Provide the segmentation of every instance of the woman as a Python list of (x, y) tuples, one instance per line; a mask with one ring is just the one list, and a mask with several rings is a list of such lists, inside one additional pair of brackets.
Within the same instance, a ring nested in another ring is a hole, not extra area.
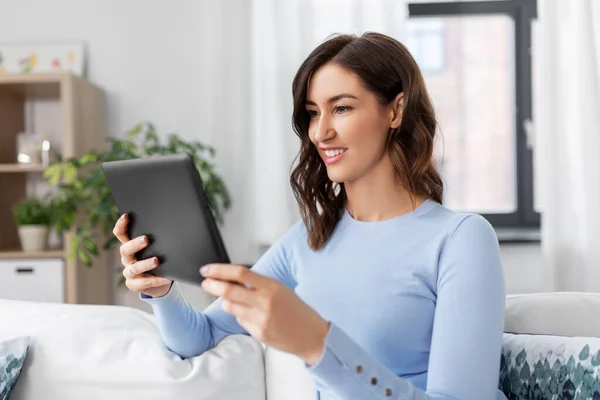
[(238, 265), (212, 265), (202, 268), (204, 290), (221, 298), (203, 312), (194, 311), (171, 281), (144, 274), (157, 265), (155, 259), (136, 261), (133, 255), (147, 244), (144, 237), (130, 240), (126, 235), (127, 216), (123, 216), (113, 230), (119, 239), (127, 286), (152, 305), (165, 345), (183, 357), (195, 356), (213, 347), (227, 335), (245, 333), (304, 360), (317, 385), (321, 399), (506, 399), (498, 389), (504, 308), (504, 281), (497, 239), (491, 226), (479, 215), (454, 212), (442, 206), (443, 184), (432, 157), (437, 121), (418, 66), (402, 44), (382, 34), (368, 33), (360, 37), (344, 35), (332, 38), (317, 47), (302, 64), (293, 82), (294, 128), (301, 140), (298, 164), (290, 178), (303, 218), (261, 257), (251, 270)]

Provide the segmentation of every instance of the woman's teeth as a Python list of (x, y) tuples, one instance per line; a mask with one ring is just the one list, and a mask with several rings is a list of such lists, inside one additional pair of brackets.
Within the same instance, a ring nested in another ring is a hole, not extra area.
[(336, 149), (334, 150), (324, 150), (325, 153), (327, 157), (334, 157), (346, 151), (345, 149)]

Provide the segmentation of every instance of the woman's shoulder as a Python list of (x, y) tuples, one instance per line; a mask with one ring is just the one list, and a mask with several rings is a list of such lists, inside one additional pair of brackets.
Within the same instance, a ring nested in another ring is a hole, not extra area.
[(307, 235), (307, 231), (304, 223), (302, 219), (300, 218), (282, 235), (278, 241), (278, 244), (287, 248), (293, 247), (293, 246), (306, 240)]
[(439, 204), (433, 214), (439, 225), (443, 230), (440, 260), (456, 260), (461, 259), (463, 263), (471, 259), (475, 260), (481, 258), (485, 259), (488, 265), (500, 259), (498, 238), (494, 229), (490, 222), (481, 215), (476, 213), (459, 211), (452, 210)]
[(495, 238), (495, 232), (489, 221), (479, 214), (473, 212), (455, 211), (441, 204), (436, 203), (427, 217), (431, 220), (430, 222), (443, 229), (450, 234), (450, 239), (457, 235), (466, 236), (493, 235)]
[(440, 206), (438, 218), (445, 223), (445, 231), (441, 238), (438, 257), (438, 289), (455, 278), (459, 281), (464, 280), (474, 285), (489, 284), (502, 289), (503, 281), (503, 271), (499, 243), (494, 228), (484, 217), (477, 213), (454, 211)]

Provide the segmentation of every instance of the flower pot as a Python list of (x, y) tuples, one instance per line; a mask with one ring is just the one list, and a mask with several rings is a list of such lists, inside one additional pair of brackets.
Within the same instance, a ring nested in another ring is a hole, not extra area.
[(23, 251), (41, 251), (46, 249), (46, 245), (48, 233), (48, 227), (41, 225), (22, 225), (18, 227), (18, 233), (21, 243), (21, 247)]

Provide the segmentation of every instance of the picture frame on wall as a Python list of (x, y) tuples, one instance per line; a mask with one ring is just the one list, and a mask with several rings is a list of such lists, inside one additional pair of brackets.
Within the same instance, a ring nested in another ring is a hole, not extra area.
[(85, 47), (83, 42), (55, 43), (4, 43), (0, 42), (0, 74), (5, 73), (39, 73), (62, 72), (66, 71), (82, 77), (85, 75)]

